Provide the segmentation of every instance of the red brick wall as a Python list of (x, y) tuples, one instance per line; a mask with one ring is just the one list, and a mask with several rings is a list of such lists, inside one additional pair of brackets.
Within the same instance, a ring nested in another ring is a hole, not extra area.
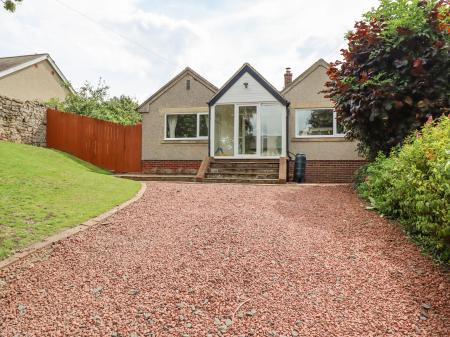
[(201, 160), (142, 160), (142, 170), (144, 173), (161, 174), (196, 174), (197, 171), (201, 164)]
[[(352, 183), (354, 173), (365, 161), (324, 160), (323, 160), (307, 160), (306, 171), (306, 183)], [(197, 171), (201, 164), (201, 160), (144, 160), (142, 163), (142, 169), (144, 173), (159, 174), (196, 174)], [(289, 162), (289, 181), (293, 181), (294, 162), (293, 160)]]
[[(354, 160), (356, 161), (346, 160), (307, 160), (305, 182), (308, 183), (351, 183), (355, 172), (360, 166), (366, 163), (365, 161), (361, 160), (362, 161)], [(293, 181), (294, 165), (293, 159), (289, 164), (289, 181)]]

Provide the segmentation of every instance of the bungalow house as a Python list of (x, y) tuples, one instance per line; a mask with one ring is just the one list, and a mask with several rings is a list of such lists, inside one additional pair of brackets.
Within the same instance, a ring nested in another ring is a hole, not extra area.
[(52, 59), (49, 54), (36, 54), (32, 55), (25, 55), (0, 58), (0, 95), (24, 101), (34, 101), (45, 102), (52, 98), (58, 98), (62, 100), (70, 93), (72, 89), (68, 84), (68, 81)]
[[(356, 143), (345, 140), (343, 129), (336, 120), (332, 102), (320, 93), (327, 78), (326, 71), (328, 64), (321, 58), (293, 81), (289, 67), (284, 75), (285, 83), (284, 89), (280, 91), (273, 86), (249, 64), (245, 64), (219, 89), (190, 68), (184, 70), (141, 104), (139, 110), (142, 114), (142, 166), (144, 172), (162, 174), (174, 173), (197, 174), (197, 178), (212, 181), (237, 181), (276, 182), (283, 181), (287, 158), (296, 153), (304, 153), (307, 159), (306, 182), (350, 182), (354, 172), (364, 161), (356, 152)], [(293, 161), (289, 161), (289, 172), (292, 180)]]

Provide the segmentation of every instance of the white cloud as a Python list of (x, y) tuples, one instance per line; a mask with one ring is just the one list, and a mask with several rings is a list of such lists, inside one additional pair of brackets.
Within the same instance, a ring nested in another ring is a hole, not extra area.
[(65, 74), (77, 88), (86, 80), (94, 82), (102, 76), (110, 86), (112, 94), (127, 94), (143, 100), (186, 66), (190, 66), (218, 86), (222, 85), (243, 62), (250, 62), (277, 87), (281, 87), (284, 66), (292, 66), (295, 76), (321, 57), (331, 61), (339, 57), (339, 50), (343, 45), (343, 35), (363, 13), (376, 4), (376, 0), (273, 1), (267, 0), (214, 2), (171, 0), (163, 3), (133, 0), (110, 1), (104, 0), (79, 0), (73, 3), (66, 0), (26, 0), (18, 8), (17, 13), (11, 14), (0, 10), (0, 41), (2, 41), (1, 56), (42, 52), (49, 52)]

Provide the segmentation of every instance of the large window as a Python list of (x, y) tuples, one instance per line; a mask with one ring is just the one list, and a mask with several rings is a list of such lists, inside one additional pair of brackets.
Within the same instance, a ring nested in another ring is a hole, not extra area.
[(283, 113), (284, 107), (279, 107), (275, 105), (271, 104), (262, 104), (261, 107), (260, 119), (261, 121), (261, 156), (280, 156), (282, 153), (283, 146), (282, 142), (283, 138)]
[(214, 156), (234, 156), (234, 105), (215, 105), (214, 146)]
[(295, 137), (329, 137), (344, 136), (345, 133), (341, 124), (336, 121), (336, 112), (332, 109), (298, 109), (294, 111), (296, 112), (295, 133)]
[(203, 139), (208, 137), (208, 128), (209, 122), (207, 113), (188, 113), (184, 114), (179, 113), (175, 114), (166, 114), (166, 139)]

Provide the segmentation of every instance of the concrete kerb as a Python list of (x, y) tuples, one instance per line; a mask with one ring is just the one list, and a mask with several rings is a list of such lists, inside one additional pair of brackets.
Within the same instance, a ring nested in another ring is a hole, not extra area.
[(147, 185), (141, 182), (141, 187), (137, 194), (134, 197), (102, 214), (88, 220), (75, 227), (68, 229), (46, 238), (42, 241), (36, 243), (29, 246), (0, 262), (0, 270), (5, 268), (16, 262), (21, 260), (41, 249), (63, 240), (85, 230), (103, 222), (107, 218), (133, 203), (140, 199), (146, 191)]

